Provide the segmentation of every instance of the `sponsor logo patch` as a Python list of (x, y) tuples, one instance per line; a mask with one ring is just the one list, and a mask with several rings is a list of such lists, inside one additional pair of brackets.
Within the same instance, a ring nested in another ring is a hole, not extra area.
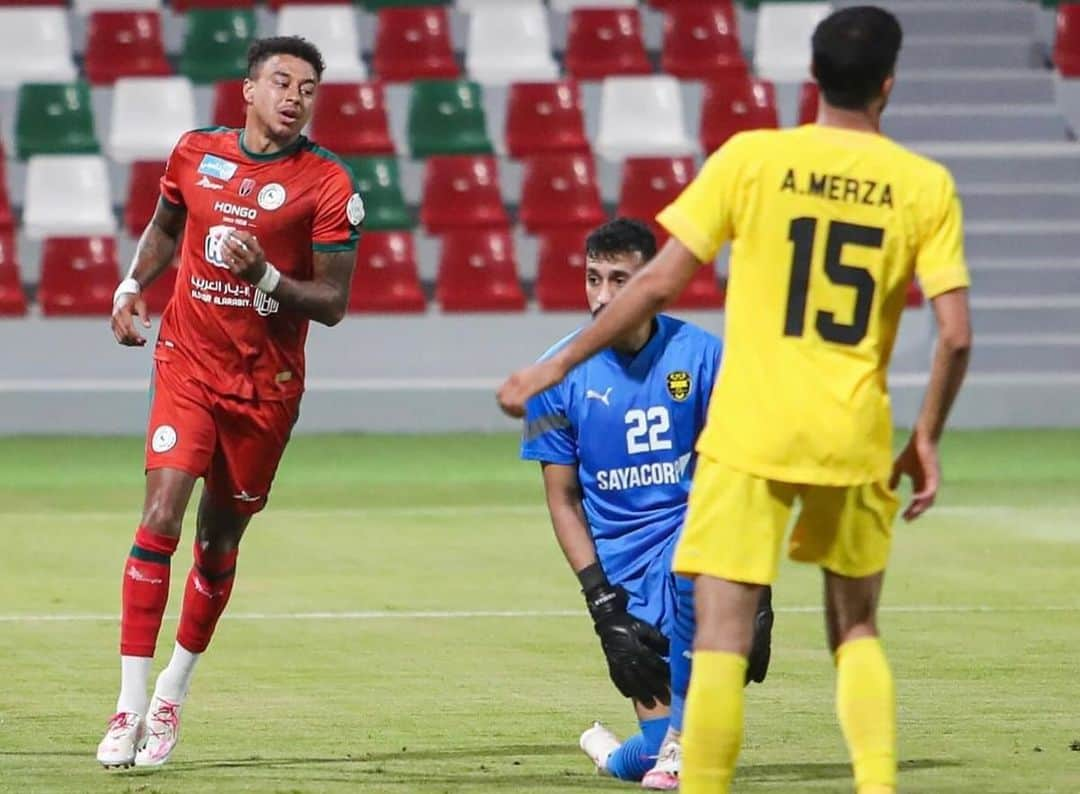
[(238, 167), (237, 164), (211, 154), (205, 154), (197, 170), (199, 174), (205, 175), (223, 181), (228, 181), (234, 176)]

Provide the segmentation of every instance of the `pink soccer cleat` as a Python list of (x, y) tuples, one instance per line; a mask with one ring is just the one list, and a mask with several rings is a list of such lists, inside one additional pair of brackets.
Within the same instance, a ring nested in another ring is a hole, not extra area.
[(165, 763), (175, 748), (179, 738), (181, 704), (164, 699), (155, 693), (151, 701), (146, 722), (146, 734), (145, 743), (137, 751), (134, 761), (136, 767), (156, 767)]
[(141, 715), (133, 712), (120, 712), (113, 715), (109, 720), (106, 733), (97, 748), (97, 759), (105, 768), (127, 768), (134, 764), (137, 750), (144, 738), (145, 728)]

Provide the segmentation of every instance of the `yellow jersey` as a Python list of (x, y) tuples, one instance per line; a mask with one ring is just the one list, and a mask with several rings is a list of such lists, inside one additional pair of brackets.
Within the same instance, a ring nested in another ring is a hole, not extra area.
[(886, 479), (891, 469), (892, 421), (886, 373), (910, 281), (916, 275), (927, 298), (970, 284), (963, 253), (962, 211), (949, 170), (878, 134), (812, 125), (790, 129), (753, 131), (736, 135), (709, 157), (698, 176), (656, 220), (710, 268), (724, 242), (731, 241), (723, 363), (697, 450), (735, 469), (779, 481), (825, 485), (852, 485)]

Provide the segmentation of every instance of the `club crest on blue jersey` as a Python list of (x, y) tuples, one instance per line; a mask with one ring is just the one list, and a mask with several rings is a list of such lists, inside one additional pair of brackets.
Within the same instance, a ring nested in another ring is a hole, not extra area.
[(198, 173), (224, 181), (230, 180), (236, 173), (238, 166), (237, 164), (211, 154), (205, 154), (198, 168)]
[(669, 393), (674, 400), (678, 402), (682, 402), (686, 400), (691, 393), (692, 381), (691, 376), (688, 371), (681, 370), (677, 370), (669, 373), (666, 377), (667, 388)]

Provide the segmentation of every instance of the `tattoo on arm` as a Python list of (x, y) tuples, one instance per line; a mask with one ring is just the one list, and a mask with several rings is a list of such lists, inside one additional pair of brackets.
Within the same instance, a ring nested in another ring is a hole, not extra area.
[(313, 262), (313, 278), (309, 281), (296, 279), (283, 275), (273, 295), (282, 305), (299, 312), (316, 321), (329, 326), (337, 324), (344, 316), (347, 306), (356, 257), (355, 250), (329, 252), (315, 252)]
[(171, 204), (160, 199), (154, 214), (139, 240), (133, 260), (127, 276), (136, 279), (144, 288), (156, 279), (172, 262), (186, 222), (187, 212), (185, 207)]

